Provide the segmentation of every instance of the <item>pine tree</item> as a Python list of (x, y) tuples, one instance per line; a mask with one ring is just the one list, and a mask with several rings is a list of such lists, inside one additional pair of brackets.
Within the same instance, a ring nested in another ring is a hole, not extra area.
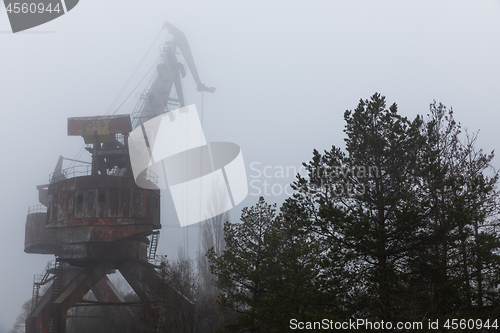
[(228, 326), (230, 330), (247, 330), (253, 332), (288, 332), (291, 319), (307, 321), (319, 318), (324, 319), (329, 317), (323, 294), (320, 289), (320, 265), (318, 258), (322, 251), (321, 244), (317, 242), (307, 225), (302, 224), (291, 208), (283, 207), (281, 213), (276, 213), (276, 205), (267, 205), (262, 197), (255, 206), (243, 209), (241, 223), (234, 224), (226, 223), (225, 228), (226, 249), (218, 256), (213, 249), (209, 253), (212, 270), (217, 276), (217, 285), (221, 291), (221, 306), (240, 313), (237, 324)]
[(461, 125), (454, 120), (452, 109), (448, 111), (444, 105), (433, 102), (430, 107), (430, 113), (425, 132), (427, 144), (422, 160), (422, 199), (428, 212), (422, 231), (429, 240), (426, 248), (423, 248), (413, 260), (414, 280), (421, 290), (426, 288), (431, 291), (423, 299), (426, 307), (434, 316), (449, 317), (466, 314), (497, 302), (498, 295), (497, 290), (498, 280), (494, 277), (499, 267), (498, 249), (500, 244), (498, 236), (498, 192), (496, 188), (498, 173), (493, 170), (488, 174), (494, 154), (485, 154), (475, 147), (477, 134), (467, 135), (461, 140)]
[(271, 241), (276, 213), (276, 206), (267, 205), (262, 197), (255, 206), (243, 209), (241, 217), (241, 223), (233, 223), (225, 222), (224, 231), (226, 247), (220, 256), (211, 248), (207, 254), (211, 265), (212, 273), (217, 276), (216, 286), (221, 290), (220, 303), (224, 309), (235, 312), (239, 314), (237, 323), (228, 326), (229, 330), (236, 331), (244, 327), (251, 332), (260, 332), (263, 328), (262, 318), (264, 314), (262, 304), (265, 300), (269, 287), (269, 274), (276, 264), (275, 257), (275, 243)]
[(304, 165), (308, 172), (307, 176), (298, 175), (292, 187), (297, 192), (284, 203), (279, 214), (261, 198), (255, 207), (243, 209), (242, 223), (224, 225), (226, 248), (221, 256), (210, 252), (211, 271), (218, 277), (222, 305), (240, 313), (238, 323), (231, 329), (255, 332), (285, 332), (291, 318), (306, 321), (329, 319), (340, 321), (360, 318), (375, 321), (425, 321), (438, 318), (442, 324), (448, 318), (495, 318), (499, 313), (500, 259), (498, 173), (490, 167), (494, 154), (486, 154), (475, 148), (477, 134), (461, 136), (461, 127), (442, 104), (432, 103), (427, 120), (417, 116), (411, 121), (399, 114), (396, 103), (386, 108), (385, 98), (376, 92), (369, 100), (361, 100), (355, 110), (345, 112), (346, 150), (335, 147), (323, 153), (314, 150), (312, 160)]
[(419, 243), (416, 235), (420, 218), (418, 207), (412, 205), (416, 198), (415, 187), (418, 182), (415, 170), (418, 159), (418, 153), (425, 142), (421, 134), (422, 121), (420, 117), (411, 122), (398, 114), (396, 103), (386, 110), (385, 98), (375, 93), (370, 100), (361, 100), (354, 111), (346, 111), (344, 117), (346, 121), (346, 153), (335, 147), (323, 155), (315, 150), (312, 162), (304, 164), (309, 174), (307, 179), (301, 177), (293, 184), (299, 193), (289, 200), (300, 210), (310, 212), (307, 218), (319, 237), (330, 248), (325, 254), (325, 270), (337, 273), (342, 271), (340, 280), (336, 283), (343, 296), (337, 295), (337, 304), (342, 305), (350, 315), (389, 320), (395, 317), (397, 305), (392, 302), (392, 296), (401, 290), (404, 279), (406, 255)]
[(322, 267), (318, 272), (331, 277), (322, 280), (322, 290), (330, 296), (328, 303), (333, 317), (364, 318), (379, 320), (423, 320), (429, 318), (448, 318), (498, 303), (496, 272), (499, 268), (498, 207), (497, 172), (487, 175), (493, 156), (475, 148), (475, 136), (467, 136), (465, 141), (460, 139), (461, 127), (443, 105), (432, 104), (430, 117), (425, 123), (419, 115), (412, 121), (399, 115), (395, 103), (386, 109), (385, 97), (375, 94), (368, 100), (361, 100), (355, 110), (345, 112), (346, 150), (335, 147), (321, 154), (314, 149), (312, 161), (304, 164), (308, 172), (307, 178), (299, 176), (293, 186), (298, 192), (284, 204), (304, 225), (308, 225), (324, 249), (320, 256)]

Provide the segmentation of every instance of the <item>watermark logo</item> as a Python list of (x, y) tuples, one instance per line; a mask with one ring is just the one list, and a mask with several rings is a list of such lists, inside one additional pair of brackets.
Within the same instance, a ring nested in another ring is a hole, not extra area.
[[(366, 180), (378, 178), (380, 173), (377, 166), (349, 166), (319, 167), (310, 171), (303, 165), (298, 168), (294, 166), (279, 166), (263, 165), (259, 162), (252, 162), (250, 165), (250, 195), (255, 196), (280, 196), (284, 195), (289, 197), (298, 191), (310, 195), (323, 191), (327, 191), (334, 196), (339, 197), (346, 197), (361, 196), (365, 194), (367, 190), (365, 184)], [(299, 175), (303, 178), (315, 178), (313, 182), (300, 184), (302, 185), (295, 184), (296, 189), (292, 189), (291, 183), (295, 180), (295, 175)]]
[[(234, 143), (224, 142), (215, 142), (207, 143), (204, 134), (195, 105), (191, 105), (158, 116), (136, 127), (130, 134), (128, 139), (130, 157), (134, 178), (139, 187), (155, 189), (157, 188), (170, 190), (181, 226), (185, 226), (203, 221), (226, 212), (244, 200), (248, 193), (248, 187), (245, 167), (240, 147)], [(155, 175), (155, 182), (151, 182), (151, 174)]]
[(4, 0), (4, 2), (12, 30), (14, 33), (32, 28), (55, 19), (63, 15), (72, 9), (78, 4), (79, 0), (46, 0), (30, 1), (8, 0)]

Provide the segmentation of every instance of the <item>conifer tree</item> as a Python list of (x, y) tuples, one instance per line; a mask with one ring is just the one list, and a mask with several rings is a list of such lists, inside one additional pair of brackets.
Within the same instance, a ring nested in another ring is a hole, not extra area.
[(262, 316), (262, 304), (265, 300), (269, 287), (269, 274), (275, 264), (275, 243), (271, 241), (276, 213), (276, 206), (267, 205), (262, 197), (255, 206), (243, 209), (241, 217), (241, 223), (225, 223), (224, 228), (225, 241), (226, 247), (220, 256), (212, 248), (208, 251), (207, 255), (211, 264), (212, 273), (217, 276), (216, 286), (220, 289), (220, 303), (223, 308), (229, 311), (234, 311), (239, 314), (237, 323), (229, 325), (229, 329), (236, 331), (244, 327), (251, 332), (259, 332), (263, 329)]
[(235, 331), (247, 329), (252, 332), (286, 332), (290, 318), (306, 321), (326, 319), (341, 321), (360, 318), (375, 321), (421, 321), (439, 319), (442, 324), (449, 318), (496, 318), (499, 314), (500, 257), (498, 172), (492, 169), (493, 153), (487, 154), (476, 148), (476, 134), (461, 137), (461, 126), (454, 120), (452, 110), (434, 102), (425, 121), (418, 115), (411, 121), (399, 114), (396, 103), (386, 108), (385, 98), (376, 92), (369, 100), (360, 100), (356, 109), (344, 113), (346, 138), (344, 150), (334, 146), (323, 153), (314, 150), (312, 160), (304, 165), (308, 173), (305, 177), (298, 174), (292, 188), (297, 192), (282, 205), (280, 215), (261, 198), (256, 206), (244, 209), (241, 224), (226, 224), (224, 231), (227, 246), (222, 255), (209, 254), (212, 271), (217, 276), (223, 305), (240, 313), (238, 324), (232, 327)]

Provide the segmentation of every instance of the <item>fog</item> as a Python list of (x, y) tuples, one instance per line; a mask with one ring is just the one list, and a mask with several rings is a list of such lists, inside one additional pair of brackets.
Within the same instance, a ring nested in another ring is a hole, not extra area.
[[(255, 203), (261, 194), (270, 202), (281, 203), (286, 197), (287, 184), (293, 181), (295, 173), (280, 173), (280, 168), (292, 170), (311, 158), (313, 148), (321, 151), (334, 145), (343, 147), (343, 111), (355, 108), (360, 98), (368, 98), (376, 91), (386, 96), (388, 103), (396, 102), (401, 113), (410, 118), (427, 113), (429, 104), (436, 100), (453, 107), (456, 119), (471, 131), (481, 130), (477, 145), (488, 152), (495, 149), (500, 141), (498, 92), (500, 87), (500, 3), (496, 1), (449, 0), (445, 1), (329, 1), (284, 0), (276, 1), (224, 1), (154, 0), (138, 2), (83, 0), (70, 12), (55, 20), (23, 32), (12, 34), (4, 7), (0, 8), (0, 106), (3, 118), (1, 131), (2, 181), (0, 190), (2, 225), (0, 249), (0, 332), (7, 332), (11, 328), (23, 302), (31, 298), (33, 275), (40, 274), (51, 256), (23, 253), (24, 229), (27, 207), (38, 203), (37, 185), (46, 184), (60, 154), (73, 159), (84, 145), (81, 137), (67, 137), (67, 117), (104, 115), (151, 45), (151, 50), (118, 103), (125, 101), (115, 114), (130, 114), (148, 79), (137, 85), (158, 56), (160, 47), (167, 35), (165, 30), (153, 44), (165, 20), (186, 33), (202, 82), (217, 89), (214, 94), (197, 92), (189, 72), (183, 83), (188, 104), (196, 104), (201, 114), (205, 135), (208, 141), (236, 142), (241, 148), (247, 169), (250, 193), (242, 204), (230, 211), (231, 219), (237, 221), (241, 208)], [(179, 224), (168, 191), (162, 193), (162, 230), (157, 253), (175, 258), (187, 232), (173, 227)], [(194, 257), (197, 250), (197, 228), (188, 229), (189, 256)], [(500, 166), (497, 157), (493, 164)]]

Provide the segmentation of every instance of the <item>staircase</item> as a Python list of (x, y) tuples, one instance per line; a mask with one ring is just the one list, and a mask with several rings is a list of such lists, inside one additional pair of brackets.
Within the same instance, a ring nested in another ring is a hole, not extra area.
[(41, 279), (41, 275), (36, 274), (34, 277), (33, 286), (32, 299), (32, 303), (31, 310), (33, 311), (37, 304), (38, 304), (39, 294), (40, 285)]
[(52, 299), (53, 301), (58, 298), (61, 292), (62, 282), (63, 262), (56, 262), (54, 273), (54, 278), (52, 294)]
[[(54, 272), (52, 288), (52, 303), (60, 296), (62, 285), (63, 262), (57, 261), (55, 265)], [(58, 326), (57, 320), (59, 317), (55, 310), (53, 303), (51, 307), (48, 328), (48, 333), (55, 333), (59, 331), (55, 327)]]
[(150, 245), (149, 249), (148, 258), (150, 260), (154, 260), (156, 255), (156, 252), (159, 240), (159, 235), (160, 231), (159, 230), (155, 230), (151, 235)]
[(42, 274), (38, 274), (34, 275), (33, 283), (32, 304), (32, 310), (35, 308), (38, 303), (40, 297), (39, 293), (40, 291), (40, 287), (51, 281), (54, 277), (50, 277), (51, 273), (54, 268), (55, 264), (55, 261), (49, 261), (46, 266)]

